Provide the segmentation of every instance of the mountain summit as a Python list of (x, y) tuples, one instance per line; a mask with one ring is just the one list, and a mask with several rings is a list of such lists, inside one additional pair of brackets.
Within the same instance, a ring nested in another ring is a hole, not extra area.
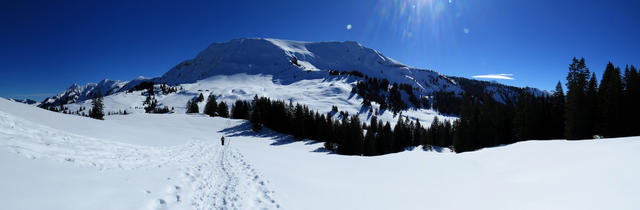
[[(416, 78), (421, 79), (437, 80), (440, 76), (436, 72), (409, 67), (383, 55), (379, 52), (352, 41), (338, 42), (306, 42), (264, 38), (246, 38), (242, 39), (235, 39), (228, 42), (212, 44), (194, 58), (183, 62), (174, 67), (157, 80), (171, 85), (189, 83), (216, 75), (231, 75), (239, 73), (272, 75), (283, 83), (289, 83), (304, 79), (325, 77), (328, 70), (345, 71), (357, 71), (372, 77), (385, 78), (392, 82), (403, 83), (415, 83)], [(415, 84), (420, 87), (426, 87), (422, 84)], [(449, 82), (445, 80), (440, 82)]]

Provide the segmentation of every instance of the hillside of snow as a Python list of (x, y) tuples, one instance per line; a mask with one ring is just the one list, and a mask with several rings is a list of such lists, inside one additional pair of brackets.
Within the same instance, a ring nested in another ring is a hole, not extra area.
[[(491, 91), (499, 102), (515, 97), (519, 88), (468, 79), (444, 76), (434, 71), (415, 68), (404, 65), (356, 42), (306, 42), (259, 38), (235, 39), (227, 42), (211, 44), (194, 58), (180, 63), (160, 77), (147, 79), (137, 78), (129, 82), (106, 80), (81, 86), (75, 85), (55, 96), (45, 100), (40, 106), (45, 108), (68, 104), (74, 112), (97, 93), (105, 96), (106, 108), (113, 111), (142, 109), (144, 98), (130, 96), (127, 92), (142, 82), (152, 82), (156, 84), (166, 84), (182, 88), (176, 95), (158, 96), (158, 100), (164, 105), (181, 109), (190, 98), (202, 92), (206, 95), (213, 94), (228, 102), (238, 99), (251, 99), (255, 95), (307, 105), (315, 111), (328, 112), (332, 104), (350, 113), (364, 113), (361, 97), (350, 92), (353, 85), (365, 79), (359, 76), (331, 75), (329, 71), (344, 72), (358, 71), (365, 76), (386, 79), (391, 83), (410, 84), (418, 97), (428, 97), (437, 91), (461, 93), (466, 89), (478, 89), (473, 84), (482, 84), (486, 91)], [(411, 118), (429, 122), (435, 114), (434, 110), (409, 109), (401, 113)], [(380, 112), (382, 120), (395, 123), (397, 116), (390, 117)], [(531, 92), (542, 94), (538, 89), (524, 89)], [(404, 95), (405, 102), (409, 96)], [(374, 104), (375, 109), (380, 104)], [(368, 120), (368, 116), (361, 119)]]
[[(107, 116), (104, 121), (52, 112), (0, 98), (0, 205), (2, 209), (274, 209), (597, 209), (639, 209), (640, 203), (636, 196), (640, 194), (640, 169), (635, 166), (640, 158), (640, 137), (575, 141), (556, 140), (548, 141), (530, 141), (461, 154), (416, 148), (404, 152), (374, 157), (344, 156), (327, 153), (320, 144), (313, 141), (294, 141), (288, 136), (268, 131), (254, 133), (246, 121), (177, 113), (168, 115), (135, 113), (128, 115)], [(221, 147), (219, 138), (226, 135), (227, 145)], [(119, 97), (135, 97), (131, 94)]]
[[(167, 106), (174, 109), (174, 113), (186, 113), (186, 102), (202, 94), (206, 100), (210, 94), (216, 96), (218, 102), (224, 101), (230, 106), (237, 100), (252, 100), (255, 95), (264, 96), (289, 102), (307, 105), (311, 110), (315, 110), (321, 113), (329, 113), (334, 105), (340, 110), (352, 114), (357, 114), (362, 122), (369, 122), (375, 114), (375, 110), (379, 110), (380, 105), (375, 103), (372, 106), (373, 113), (368, 108), (362, 109), (362, 98), (351, 93), (351, 77), (337, 77), (330, 79), (308, 79), (289, 84), (283, 84), (275, 83), (272, 75), (259, 75), (235, 74), (233, 75), (222, 75), (210, 77), (195, 83), (179, 85), (178, 93), (162, 94), (159, 90), (155, 95), (159, 107)], [(127, 113), (144, 113), (143, 104), (147, 94), (145, 90), (129, 92), (121, 92), (104, 97), (105, 112), (127, 111)], [(380, 111), (376, 117), (381, 120), (390, 122), (393, 127), (399, 117), (408, 117), (413, 120), (417, 120), (426, 125), (430, 125), (435, 117), (444, 120), (454, 121), (457, 117), (444, 116), (431, 109), (413, 109), (404, 111), (400, 114), (394, 114), (390, 111)], [(71, 112), (83, 109), (86, 114), (91, 107), (91, 100), (65, 105)], [(207, 100), (199, 103), (200, 111), (202, 113)], [(333, 116), (338, 118), (337, 114)]]

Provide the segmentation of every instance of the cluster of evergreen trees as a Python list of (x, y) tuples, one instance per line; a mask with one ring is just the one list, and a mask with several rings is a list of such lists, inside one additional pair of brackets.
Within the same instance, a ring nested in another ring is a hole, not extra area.
[(559, 82), (553, 95), (536, 96), (528, 92), (520, 93), (516, 103), (509, 102), (499, 103), (488, 94), (481, 98), (466, 93), (462, 100), (460, 119), (454, 122), (453, 145), (457, 152), (469, 151), (487, 147), (534, 139), (588, 139), (602, 137), (616, 137), (640, 135), (640, 126), (634, 121), (640, 118), (639, 106), (640, 108), (640, 77), (637, 70), (634, 66), (625, 68), (624, 76), (621, 76), (621, 71), (611, 63), (608, 63), (599, 86), (595, 74), (588, 71), (584, 59), (574, 59), (569, 68), (567, 83), (568, 91), (566, 97), (563, 93), (562, 84)]
[(591, 73), (585, 63), (584, 58), (579, 60), (574, 58), (569, 70), (567, 78), (566, 119), (565, 135), (567, 139), (589, 139), (595, 136), (610, 137), (616, 137), (636, 135), (640, 135), (640, 127), (636, 121), (640, 118), (640, 111), (638, 111), (640, 104), (640, 77), (637, 70), (634, 66), (626, 67), (623, 76), (619, 67), (615, 67), (612, 63), (608, 63), (599, 86), (595, 73)]
[(430, 129), (424, 129), (419, 122), (415, 123), (407, 118), (400, 117), (393, 129), (389, 122), (384, 123), (373, 115), (369, 124), (360, 122), (359, 116), (343, 112), (336, 117), (339, 120), (334, 120), (334, 115), (338, 114), (337, 109), (325, 114), (314, 111), (303, 105), (288, 103), (278, 100), (272, 100), (266, 97), (256, 97), (251, 102), (239, 100), (235, 102), (231, 109), (231, 117), (237, 119), (246, 119), (251, 121), (254, 130), (258, 131), (265, 127), (281, 133), (293, 135), (295, 139), (314, 139), (325, 143), (325, 148), (341, 154), (350, 155), (378, 155), (401, 151), (405, 148), (422, 144), (427, 145), (450, 146), (452, 125), (448, 121), (443, 123), (436, 120)]
[[(147, 90), (147, 96), (143, 104), (145, 112), (145, 113), (149, 113), (162, 114), (169, 113), (173, 110), (172, 106), (171, 111), (168, 106), (158, 107), (158, 102), (155, 98), (155, 94), (153, 86), (150, 86)], [(165, 89), (169, 89), (166, 87), (162, 89), (164, 90)], [(162, 88), (165, 85), (161, 85)]]
[[(217, 103), (215, 95), (209, 95), (203, 111), (203, 113), (208, 115), (212, 117), (216, 116), (225, 117), (225, 118), (229, 117), (229, 109), (228, 105), (224, 102)], [(200, 113), (198, 103), (204, 101), (204, 97), (202, 93), (199, 96), (188, 101), (186, 107), (187, 108), (186, 113)]]
[(436, 110), (442, 114), (460, 116), (460, 109), (462, 102), (461, 97), (454, 92), (439, 91), (433, 93), (433, 102), (432, 107)]
[[(229, 117), (229, 108), (227, 104), (223, 101), (224, 102), (217, 103), (216, 99), (214, 95), (209, 95), (203, 111), (203, 113), (208, 115), (212, 117), (216, 116), (225, 117), (225, 118)], [(202, 96), (202, 94), (199, 95)]]
[(415, 108), (430, 108), (430, 101), (425, 97), (421, 97), (420, 99), (414, 94), (412, 85), (402, 84), (393, 83), (391, 86), (387, 79), (381, 79), (365, 76), (364, 80), (357, 82), (356, 86), (352, 88), (352, 93), (357, 94), (363, 98), (363, 106), (370, 107), (372, 101), (380, 104), (380, 109), (384, 111), (388, 109), (396, 113), (409, 108), (409, 104), (403, 99), (401, 91), (402, 90), (407, 94), (410, 105)]
[(165, 95), (172, 93), (176, 93), (178, 91), (177, 87), (175, 87), (169, 86), (165, 84), (161, 84), (160, 87), (161, 92)]
[(330, 70), (328, 71), (329, 75), (339, 76), (337, 75), (347, 75), (359, 77), (365, 77), (365, 75), (363, 73), (356, 70), (352, 71), (342, 71), (342, 72), (335, 70)]

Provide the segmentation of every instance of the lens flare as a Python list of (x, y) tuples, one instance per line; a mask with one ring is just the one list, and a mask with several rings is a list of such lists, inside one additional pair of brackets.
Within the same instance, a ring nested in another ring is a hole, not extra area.
[[(429, 37), (437, 39), (442, 36), (447, 36), (447, 33), (454, 31), (453, 21), (462, 13), (460, 5), (463, 0), (454, 1), (450, 0), (379, 0), (376, 7), (379, 18), (372, 18), (371, 21), (367, 26), (372, 33), (370, 34), (376, 35), (375, 30), (387, 31), (390, 29), (396, 33), (402, 40), (409, 40), (416, 37)], [(461, 27), (456, 27), (458, 31)]]

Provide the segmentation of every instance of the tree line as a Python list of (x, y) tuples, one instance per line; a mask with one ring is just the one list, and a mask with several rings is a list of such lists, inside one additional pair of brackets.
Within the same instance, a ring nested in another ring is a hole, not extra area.
[[(352, 115), (347, 112), (337, 110), (337, 108), (327, 113), (322, 113), (311, 110), (305, 105), (289, 103), (281, 100), (273, 100), (267, 97), (260, 97), (256, 95), (252, 101), (238, 100), (232, 105), (229, 114), (227, 105), (223, 102), (217, 103), (215, 96), (210, 95), (207, 99), (204, 111), (206, 115), (249, 120), (254, 131), (259, 131), (266, 127), (280, 133), (292, 135), (295, 140), (310, 139), (324, 142), (325, 148), (339, 154), (350, 155), (379, 155), (402, 151), (407, 147), (422, 145), (450, 146), (452, 141), (451, 130), (453, 126), (449, 121), (441, 122), (436, 118), (430, 128), (426, 129), (417, 121), (413, 121), (405, 117), (399, 117), (396, 124), (393, 128), (389, 122), (383, 122), (372, 115), (369, 124), (360, 122), (360, 118), (356, 114)], [(198, 113), (197, 103), (200, 97), (188, 100), (187, 113)]]
[(528, 140), (561, 139), (565, 138), (571, 140), (588, 139), (606, 137), (640, 136), (640, 125), (634, 121), (640, 118), (640, 77), (637, 70), (634, 66), (626, 66), (623, 75), (620, 68), (609, 63), (604, 72), (602, 80), (598, 83), (595, 73), (589, 71), (584, 59), (578, 59), (574, 58), (569, 67), (566, 85), (568, 89), (566, 97), (559, 81), (556, 87), (556, 91), (551, 95), (537, 96), (529, 92), (522, 92), (515, 103), (511, 102), (499, 103), (488, 94), (483, 97), (477, 97), (467, 93), (463, 96), (460, 111), (460, 119), (454, 122), (453, 137), (453, 146), (457, 152), (471, 151), (477, 149)]

